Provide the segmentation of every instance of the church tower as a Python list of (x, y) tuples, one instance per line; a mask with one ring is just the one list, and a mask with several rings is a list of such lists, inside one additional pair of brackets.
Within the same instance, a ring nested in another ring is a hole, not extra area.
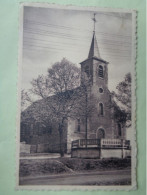
[[(121, 139), (125, 138), (125, 130), (123, 126), (115, 120), (114, 113), (114, 108), (113, 103), (111, 99), (111, 94), (108, 88), (108, 62), (101, 57), (97, 42), (95, 29), (95, 25), (96, 19), (95, 18), (95, 13), (93, 18), (94, 24), (94, 29), (91, 43), (87, 59), (80, 63), (81, 65), (81, 86), (85, 93), (81, 100), (86, 104), (83, 104), (85, 110), (84, 114), (77, 119), (68, 119), (68, 132), (67, 136), (68, 144), (67, 148), (70, 153), (70, 146), (72, 141), (84, 140), (89, 140), (91, 145), (91, 140), (110, 139), (118, 138)], [(85, 141), (85, 147), (86, 145), (87, 141)]]
[(91, 43), (89, 52), (88, 57), (87, 59), (80, 63), (81, 65), (81, 85), (86, 83), (90, 83), (90, 89), (91, 87), (90, 94), (91, 94), (95, 97), (96, 101), (95, 103), (96, 105), (97, 110), (93, 115), (88, 121), (88, 125), (89, 129), (88, 131), (89, 135), (88, 138), (112, 138), (114, 135), (113, 131), (114, 127), (113, 120), (111, 120), (111, 111), (110, 106), (111, 102), (110, 93), (108, 89), (108, 62), (102, 59), (100, 55), (100, 53), (97, 42), (95, 30), (95, 24), (96, 20), (95, 17), (95, 13), (93, 18), (94, 24), (94, 29)]
[(95, 17), (95, 13), (93, 18), (94, 22), (94, 28), (93, 35), (89, 52), (88, 57), (87, 59), (80, 63), (81, 65), (81, 84), (88, 82), (91, 84), (92, 89), (93, 93), (98, 93), (98, 90), (101, 94), (107, 87), (108, 89), (108, 62), (107, 62), (101, 58), (97, 42), (96, 38), (95, 29), (95, 24), (96, 20)]

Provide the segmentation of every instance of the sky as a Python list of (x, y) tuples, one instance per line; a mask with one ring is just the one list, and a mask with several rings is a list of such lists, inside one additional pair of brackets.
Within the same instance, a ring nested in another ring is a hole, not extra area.
[(64, 57), (75, 64), (80, 67), (79, 63), (85, 60), (88, 56), (93, 33), (93, 14), (96, 13), (96, 20), (95, 31), (101, 58), (108, 62), (109, 62), (108, 69), (108, 86), (110, 91), (115, 90), (118, 83), (123, 80), (125, 74), (131, 71), (131, 65), (132, 23), (131, 14), (127, 13), (96, 12), (90, 11), (69, 10), (50, 8), (26, 7), (24, 9), (23, 32), (23, 44), (22, 83), (22, 89), (27, 90), (31, 88), (30, 82), (40, 74), (47, 75), (47, 69), (51, 67), (56, 62), (61, 61)]

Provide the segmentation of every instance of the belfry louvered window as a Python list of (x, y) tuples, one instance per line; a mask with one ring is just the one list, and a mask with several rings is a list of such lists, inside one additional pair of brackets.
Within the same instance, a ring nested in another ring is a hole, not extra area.
[(85, 71), (89, 77), (89, 70), (90, 72), (89, 67), (90, 66), (86, 66), (85, 69)]
[(103, 78), (103, 66), (99, 65), (98, 76), (102, 78)]

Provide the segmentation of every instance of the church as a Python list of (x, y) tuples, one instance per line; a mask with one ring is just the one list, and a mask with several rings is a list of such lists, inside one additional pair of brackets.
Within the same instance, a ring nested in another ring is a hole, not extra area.
[[(92, 95), (95, 99), (95, 110), (92, 114), (92, 116), (88, 117), (86, 121), (83, 121), (80, 117), (76, 119), (69, 118), (66, 123), (66, 129), (64, 132), (63, 136), (64, 152), (69, 154), (73, 157), (81, 157), (90, 158), (90, 156), (94, 158), (109, 157), (121, 157), (126, 155), (126, 152), (124, 155), (124, 150), (130, 150), (129, 142), (126, 138), (126, 130), (125, 123), (120, 120), (121, 110), (112, 99), (111, 94), (108, 88), (108, 69), (111, 66), (108, 62), (101, 58), (100, 53), (97, 42), (96, 35), (94, 29), (88, 56), (85, 60), (80, 63), (81, 67), (81, 85), (86, 82), (90, 83), (90, 88), (88, 96)], [(34, 121), (33, 116), (30, 117), (29, 112), (32, 109), (32, 105), (22, 112), (21, 117), (21, 125), (20, 142), (30, 146), (30, 153), (59, 152), (60, 148), (59, 137), (57, 128), (57, 124), (49, 124), (47, 129), (42, 127), (39, 123)], [(43, 109), (40, 107), (45, 107), (45, 103), (41, 100), (35, 104), (35, 109)], [(27, 123), (25, 121), (28, 116)]]
[[(79, 64), (81, 64), (81, 83), (86, 83), (88, 79), (91, 84), (90, 87), (90, 93), (94, 96), (95, 100), (96, 108), (95, 112), (93, 112), (92, 117), (88, 118), (87, 140), (87, 144), (93, 147), (97, 145), (97, 140), (103, 140), (108, 141), (107, 145), (113, 145), (117, 146), (121, 145), (121, 141), (126, 139), (126, 132), (125, 123), (121, 121), (118, 115), (122, 114), (120, 109), (112, 99), (111, 94), (108, 88), (108, 71), (109, 63), (101, 58), (96, 38), (95, 32), (94, 30), (88, 58)], [(85, 130), (85, 126), (80, 125), (80, 120), (76, 122), (69, 119), (68, 124), (67, 141), (68, 145), (67, 149), (70, 150), (72, 140), (73, 142), (73, 150), (75, 150), (77, 142), (79, 148), (80, 138), (82, 143), (82, 147), (86, 146), (85, 133), (84, 135)], [(92, 148), (87, 146), (90, 150)], [(73, 140), (79, 140), (79, 141), (75, 141)], [(94, 151), (91, 150), (90, 153)]]

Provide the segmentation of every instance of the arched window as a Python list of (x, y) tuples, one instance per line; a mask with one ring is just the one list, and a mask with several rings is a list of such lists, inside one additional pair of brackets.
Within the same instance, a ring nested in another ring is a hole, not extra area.
[(104, 116), (102, 115), (104, 115), (103, 104), (101, 103), (99, 103), (99, 111), (100, 115)]
[(75, 122), (75, 133), (82, 131), (81, 130), (81, 120), (79, 119), (78, 118)]
[(37, 134), (41, 136), (42, 134), (42, 130), (41, 125), (38, 121), (36, 124), (36, 126)]
[(105, 133), (104, 129), (100, 128), (99, 130), (98, 128), (97, 134), (97, 138), (100, 139), (105, 138)]
[(98, 76), (102, 78), (103, 78), (103, 66), (101, 65), (99, 65)]
[(78, 122), (77, 131), (80, 132), (80, 119), (78, 119)]
[(103, 93), (103, 88), (99, 88), (99, 92), (102, 93)]
[(52, 133), (52, 126), (53, 125), (49, 124), (45, 127), (44, 128), (44, 133), (47, 134), (51, 135)]
[(121, 128), (121, 124), (119, 122), (118, 127), (118, 136), (121, 136), (122, 135)]

